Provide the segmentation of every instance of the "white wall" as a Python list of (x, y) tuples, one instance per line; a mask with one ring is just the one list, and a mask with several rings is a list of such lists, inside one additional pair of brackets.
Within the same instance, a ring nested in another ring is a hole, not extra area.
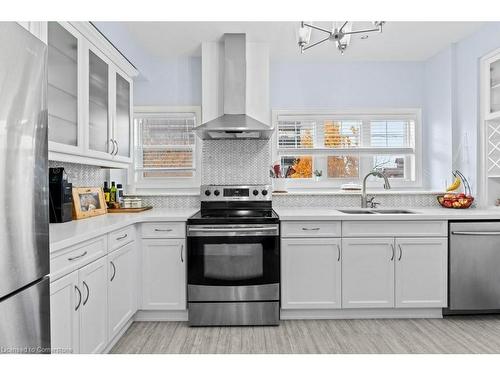
[(427, 60), (424, 65), (424, 98), (423, 121), (424, 125), (422, 134), (423, 154), (423, 180), (426, 188), (439, 190), (444, 188), (446, 182), (451, 182), (452, 158), (452, 116), (453, 69), (454, 45), (449, 47)]
[(201, 57), (187, 57), (164, 61), (151, 60), (149, 63), (148, 79), (137, 81), (134, 85), (134, 105), (156, 105), (179, 106), (197, 106), (201, 105)]
[(414, 107), (421, 107), (423, 103), (423, 64), (419, 62), (361, 62), (339, 63), (303, 63), (273, 62), (271, 66), (271, 107), (275, 109), (295, 107), (318, 106), (339, 108)]

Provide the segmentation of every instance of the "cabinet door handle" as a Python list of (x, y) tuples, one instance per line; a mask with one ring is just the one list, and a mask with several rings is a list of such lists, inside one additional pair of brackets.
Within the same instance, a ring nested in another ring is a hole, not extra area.
[(161, 229), (155, 228), (155, 232), (170, 232), (174, 229)]
[(321, 229), (319, 227), (311, 228), (307, 228), (303, 227), (302, 230), (305, 231), (317, 231)]
[(400, 244), (398, 244), (399, 252), (399, 256), (398, 261), (400, 261), (402, 257), (402, 248)]
[(83, 285), (86, 289), (87, 291), (87, 295), (83, 302), (83, 306), (85, 306), (88, 301), (90, 295), (90, 291), (88, 286), (85, 281), (83, 281)]
[(115, 155), (117, 155), (119, 151), (119, 147), (118, 143), (114, 138), (114, 142), (116, 145), (116, 150), (114, 154)]
[(393, 244), (391, 244), (392, 255), (390, 260), (393, 261), (395, 256), (395, 248)]
[(80, 290), (75, 284), (75, 291), (77, 291), (79, 295), (79, 298), (78, 303), (75, 308), (75, 311), (77, 311), (80, 306), (80, 305), (82, 301), (82, 295)]
[(338, 261), (340, 261), (341, 255), (341, 249), (339, 244), (336, 244), (338, 252), (337, 262)]
[(125, 235), (116, 238), (116, 240), (121, 240), (127, 238), (128, 234), (123, 234)]
[(113, 269), (113, 274), (110, 280), (111, 281), (113, 281), (116, 275), (116, 267), (113, 261), (110, 261), (110, 263)]
[(83, 257), (87, 254), (87, 251), (84, 251), (83, 253), (77, 256), (68, 258), (68, 261), (72, 261)]
[(112, 150), (108, 153), (113, 156), (114, 154), (115, 148), (115, 144), (113, 140), (114, 139), (109, 139), (108, 143), (111, 143), (112, 147)]
[(180, 255), (182, 264), (184, 261), (183, 256), (183, 252), (184, 246), (182, 243), (180, 250)]

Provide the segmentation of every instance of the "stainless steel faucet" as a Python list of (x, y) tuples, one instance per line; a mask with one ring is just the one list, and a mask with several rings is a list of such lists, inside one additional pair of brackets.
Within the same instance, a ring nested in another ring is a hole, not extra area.
[(369, 176), (373, 175), (374, 176), (379, 177), (384, 179), (384, 189), (387, 189), (386, 190), (391, 188), (391, 186), (387, 177), (383, 172), (378, 172), (380, 171), (373, 170), (366, 175), (363, 180), (362, 188), (361, 205), (362, 208), (367, 208), (369, 202), (372, 206), (376, 202), (373, 202), (373, 198), (369, 200), (367, 199), (366, 186), (366, 182)]

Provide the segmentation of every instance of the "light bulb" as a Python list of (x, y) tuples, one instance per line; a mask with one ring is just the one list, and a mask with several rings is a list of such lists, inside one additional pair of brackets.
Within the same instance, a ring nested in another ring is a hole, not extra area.
[(310, 27), (304, 25), (299, 28), (297, 34), (297, 38), (299, 46), (303, 46), (309, 43), (311, 35), (311, 31), (312, 31)]

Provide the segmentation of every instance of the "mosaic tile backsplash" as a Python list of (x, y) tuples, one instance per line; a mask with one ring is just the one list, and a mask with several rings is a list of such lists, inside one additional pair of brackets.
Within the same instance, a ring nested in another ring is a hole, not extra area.
[[(306, 195), (297, 195), (275, 194), (273, 197), (273, 207), (311, 207), (326, 208), (349, 207), (360, 207), (361, 195), (316, 195), (312, 194)], [(433, 207), (438, 207), (439, 205), (436, 198), (436, 194), (410, 194), (400, 193), (402, 194), (378, 195), (376, 193), (369, 196), (375, 195), (375, 201), (380, 203), (379, 208), (398, 207), (412, 208)]]
[(107, 170), (97, 166), (53, 161), (49, 161), (49, 167), (63, 167), (68, 175), (69, 181), (76, 187), (103, 186), (107, 174)]
[(203, 142), (202, 163), (202, 184), (270, 184), (269, 172), (268, 169), (271, 162), (271, 144), (269, 140), (206, 140)]

